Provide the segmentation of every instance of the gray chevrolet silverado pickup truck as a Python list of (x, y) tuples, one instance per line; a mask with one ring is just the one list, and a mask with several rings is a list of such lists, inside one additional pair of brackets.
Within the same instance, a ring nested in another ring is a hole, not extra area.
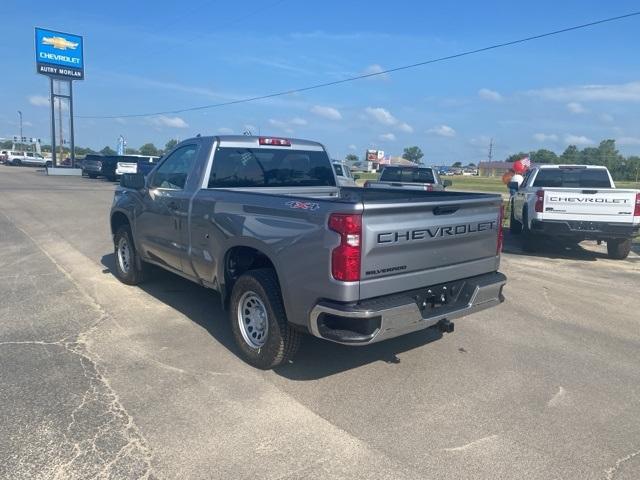
[(448, 332), (454, 328), (450, 320), (501, 303), (505, 276), (498, 272), (502, 239), (501, 196), (488, 194), (338, 187), (328, 154), (320, 143), (302, 140), (244, 136), (196, 137), (179, 143), (147, 176), (125, 173), (115, 194), (110, 217), (115, 249), (115, 273), (123, 283), (134, 285), (144, 280), (151, 263), (219, 292), (229, 315), (233, 335), (243, 358), (257, 368), (271, 368), (293, 357), (303, 333), (347, 345), (364, 345), (434, 326)]

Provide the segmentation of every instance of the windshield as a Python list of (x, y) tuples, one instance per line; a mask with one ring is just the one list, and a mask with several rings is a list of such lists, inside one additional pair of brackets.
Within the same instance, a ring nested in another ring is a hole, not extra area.
[(216, 150), (213, 166), (208, 184), (209, 188), (264, 187), (331, 186), (335, 186), (335, 179), (328, 156), (325, 151), (312, 151), (281, 149), (222, 148)]
[(380, 181), (412, 183), (435, 183), (435, 180), (433, 172), (431, 168), (417, 168), (413, 167), (401, 168), (394, 167), (392, 168), (385, 168), (382, 173)]
[(612, 186), (608, 175), (605, 169), (598, 168), (596, 169), (582, 169), (570, 168), (564, 169), (550, 169), (540, 169), (535, 179), (533, 187), (555, 187), (578, 188), (611, 188)]

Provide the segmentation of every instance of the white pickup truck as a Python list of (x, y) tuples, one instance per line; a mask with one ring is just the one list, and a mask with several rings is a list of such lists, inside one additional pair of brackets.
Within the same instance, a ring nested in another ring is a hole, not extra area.
[(579, 242), (587, 239), (607, 242), (608, 257), (615, 259), (625, 259), (630, 251), (633, 237), (638, 235), (640, 227), (640, 191), (630, 189), (617, 189), (608, 170), (601, 166), (569, 165), (541, 165), (529, 171), (519, 186), (514, 182), (509, 183), (509, 188), (518, 191), (511, 197), (511, 233), (523, 235), (523, 246), (526, 251), (533, 251), (538, 247), (540, 239), (545, 236), (568, 242)]

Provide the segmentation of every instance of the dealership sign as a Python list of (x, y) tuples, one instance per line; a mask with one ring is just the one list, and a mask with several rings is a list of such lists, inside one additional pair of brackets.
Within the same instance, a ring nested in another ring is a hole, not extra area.
[(81, 36), (49, 30), (38, 28), (35, 29), (36, 58), (37, 72), (49, 76), (73, 80), (82, 80), (84, 76), (83, 39)]

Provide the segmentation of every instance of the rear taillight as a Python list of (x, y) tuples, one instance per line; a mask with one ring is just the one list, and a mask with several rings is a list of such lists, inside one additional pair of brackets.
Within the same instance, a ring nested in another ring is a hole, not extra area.
[(336, 213), (330, 215), (328, 225), (329, 229), (340, 234), (341, 240), (339, 245), (332, 252), (331, 265), (332, 275), (334, 279), (345, 282), (360, 281), (362, 217), (361, 214), (346, 214)]
[(497, 238), (496, 255), (500, 254), (503, 248), (504, 238), (503, 222), (504, 218), (504, 204), (500, 204), (500, 210), (498, 220), (498, 233)]
[(534, 210), (538, 213), (542, 213), (544, 209), (544, 191), (542, 190), (538, 190), (535, 195), (536, 195), (535, 205)]
[(635, 201), (634, 216), (639, 216), (640, 218), (640, 193), (637, 193), (636, 196)]
[(425, 184), (424, 186), (424, 190), (427, 191), (433, 191), (433, 185), (431, 184)]
[(370, 183), (369, 181), (365, 181), (364, 185), (362, 185), (366, 188), (370, 187)]

